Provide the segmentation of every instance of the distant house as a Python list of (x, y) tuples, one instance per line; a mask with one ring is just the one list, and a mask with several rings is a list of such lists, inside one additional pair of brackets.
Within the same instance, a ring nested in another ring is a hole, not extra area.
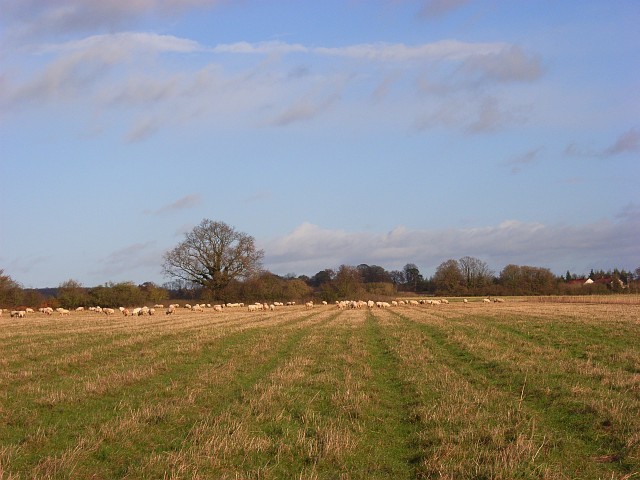
[(617, 281), (618, 287), (623, 288), (623, 289), (627, 287), (622, 280), (618, 278), (608, 277), (602, 277), (594, 279), (588, 278), (584, 283), (585, 286), (594, 285), (603, 285), (612, 289)]
[(602, 285), (611, 288), (614, 286), (614, 282), (618, 282), (619, 286), (622, 288), (626, 288), (626, 285), (621, 280), (617, 278), (607, 277), (602, 277), (594, 279), (590, 278), (586, 278), (572, 279), (566, 283), (574, 288), (582, 286), (591, 286)]

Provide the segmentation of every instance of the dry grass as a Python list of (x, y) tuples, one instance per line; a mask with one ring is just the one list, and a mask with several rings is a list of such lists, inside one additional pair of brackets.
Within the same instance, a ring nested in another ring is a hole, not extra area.
[(538, 301), (506, 302), (502, 304), (454, 303), (447, 305), (340, 311), (330, 306), (308, 310), (298, 307), (249, 314), (244, 310), (197, 313), (180, 311), (173, 316), (105, 318), (88, 312), (60, 318), (35, 315), (23, 320), (0, 318), (0, 479), (35, 478), (427, 478), (556, 479), (581, 478), (626, 479), (640, 474), (640, 306), (632, 303), (554, 303)]

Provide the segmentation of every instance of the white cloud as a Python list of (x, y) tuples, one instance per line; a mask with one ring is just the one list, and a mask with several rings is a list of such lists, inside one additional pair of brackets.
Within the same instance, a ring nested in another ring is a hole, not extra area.
[(145, 242), (132, 244), (121, 248), (111, 253), (97, 263), (97, 268), (88, 273), (98, 278), (107, 279), (114, 281), (130, 280), (139, 276), (137, 272), (147, 276), (149, 272), (158, 272), (162, 261), (162, 252), (157, 249), (155, 240)]
[[(186, 38), (142, 32), (121, 32), (95, 35), (78, 40), (46, 45), (31, 51), (31, 57), (20, 59), (11, 73), (4, 76), (0, 99), (13, 112), (27, 106), (83, 106), (81, 110), (97, 116), (107, 109), (128, 109), (124, 140), (129, 143), (144, 140), (168, 125), (180, 125), (205, 117), (228, 125), (229, 119), (255, 126), (286, 126), (311, 119), (337, 106), (359, 111), (377, 103), (399, 99), (408, 105), (405, 118), (418, 117), (421, 103), (430, 111), (415, 122), (423, 129), (436, 124), (476, 133), (493, 131), (520, 119), (518, 110), (501, 101), (501, 92), (492, 93), (488, 84), (531, 80), (537, 61), (506, 43), (473, 43), (450, 40), (414, 45), (383, 43), (347, 45), (342, 47), (310, 47), (278, 41), (270, 42), (222, 44), (210, 47)], [(444, 97), (426, 87), (417, 102), (413, 91), (400, 83), (429, 70), (434, 86), (449, 84), (450, 94)], [(477, 82), (483, 82), (482, 100), (477, 100)], [(248, 61), (231, 61), (227, 56), (249, 56)], [(371, 121), (385, 121), (384, 117), (370, 115)], [(305, 66), (301, 69), (299, 55), (304, 55)], [(333, 58), (350, 60), (341, 63)], [(314, 63), (321, 56), (325, 61)]]
[(162, 206), (156, 209), (152, 210), (145, 210), (144, 214), (159, 215), (176, 212), (195, 207), (202, 203), (202, 199), (201, 195), (196, 193), (187, 195), (171, 203)]
[(600, 156), (607, 157), (627, 153), (632, 153), (640, 151), (640, 130), (634, 129), (630, 129), (630, 130), (621, 135), (611, 146), (603, 150)]
[(506, 162), (505, 162), (507, 166), (511, 167), (511, 173), (515, 175), (521, 172), (524, 167), (529, 166), (535, 163), (538, 159), (539, 154), (543, 148), (539, 148), (527, 151), (526, 153), (518, 155), (512, 157)]
[(592, 147), (583, 147), (571, 142), (565, 149), (564, 154), (571, 156), (576, 156), (600, 158), (607, 158), (630, 153), (640, 152), (640, 129), (632, 128), (618, 137), (610, 146), (602, 149), (596, 149)]
[(640, 220), (637, 207), (626, 207), (616, 222), (604, 221), (578, 226), (503, 221), (500, 225), (474, 228), (451, 228), (440, 230), (410, 230), (401, 226), (387, 233), (352, 232), (326, 229), (305, 222), (287, 235), (266, 242), (261, 246), (265, 251), (265, 266), (276, 273), (295, 272), (311, 275), (325, 268), (334, 268), (342, 264), (356, 265), (362, 263), (381, 265), (388, 269), (402, 268), (406, 263), (414, 263), (428, 270), (430, 276), (439, 264), (451, 258), (457, 259), (467, 255), (483, 259), (499, 270), (508, 264), (540, 266), (559, 272), (583, 269), (597, 261), (623, 268), (635, 268), (640, 262), (636, 239), (640, 237)]
[(4, 23), (9, 24), (8, 36), (16, 41), (21, 41), (35, 37), (41, 37), (99, 30), (112, 31), (131, 24), (146, 16), (172, 16), (180, 13), (191, 7), (212, 7), (225, 2), (227, 0), (135, 0), (131, 1), (109, 0), (5, 0), (2, 4)]
[(359, 44), (341, 47), (317, 47), (312, 49), (313, 53), (321, 55), (342, 57), (379, 62), (399, 62), (433, 60), (449, 60), (458, 61), (479, 55), (497, 54), (509, 46), (501, 42), (491, 43), (472, 43), (453, 40), (443, 40), (430, 43), (414, 45), (408, 45), (401, 43), (387, 43), (383, 42), (366, 44)]
[(425, 3), (420, 12), (420, 15), (427, 18), (434, 18), (443, 16), (467, 4), (469, 0), (430, 0)]
[(463, 68), (470, 75), (478, 75), (482, 78), (494, 81), (504, 82), (519, 81), (532, 81), (537, 79), (542, 75), (543, 71), (540, 56), (528, 54), (519, 47), (514, 45), (508, 45), (496, 52), (473, 55), (465, 61)]

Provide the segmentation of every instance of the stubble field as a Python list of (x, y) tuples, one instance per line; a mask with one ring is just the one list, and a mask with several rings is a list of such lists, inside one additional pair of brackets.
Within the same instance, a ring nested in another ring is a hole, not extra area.
[(249, 313), (243, 309), (195, 314), (182, 309), (172, 316), (112, 317), (86, 312), (64, 317), (33, 314), (26, 319), (0, 318), (0, 479), (71, 478), (372, 479), (442, 478), (447, 479), (621, 479), (640, 478), (640, 305), (535, 303), (523, 301), (498, 304), (464, 303), (340, 311), (333, 306), (282, 307), (274, 312)]

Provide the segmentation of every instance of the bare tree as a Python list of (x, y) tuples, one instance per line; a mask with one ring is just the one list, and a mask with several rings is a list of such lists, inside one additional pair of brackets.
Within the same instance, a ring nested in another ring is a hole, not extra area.
[(465, 256), (458, 261), (460, 271), (464, 279), (467, 288), (471, 291), (481, 288), (491, 283), (493, 275), (492, 271), (485, 262), (475, 257)]
[(173, 249), (164, 254), (163, 270), (165, 275), (199, 285), (213, 293), (218, 293), (228, 285), (233, 279), (244, 279), (259, 271), (264, 252), (256, 249), (253, 236), (240, 232), (223, 222), (205, 219), (191, 231), (185, 234), (185, 239)]

